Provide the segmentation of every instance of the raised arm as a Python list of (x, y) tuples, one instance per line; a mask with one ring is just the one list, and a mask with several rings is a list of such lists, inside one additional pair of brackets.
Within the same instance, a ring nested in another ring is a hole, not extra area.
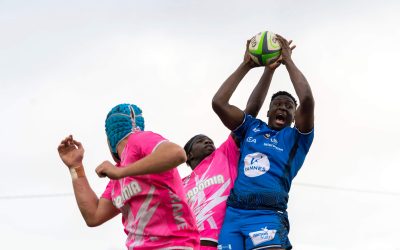
[(247, 108), (243, 111), (247, 114), (249, 114), (255, 117), (257, 116), (264, 102), (270, 86), (272, 78), (276, 68), (280, 65), (280, 61), (278, 58), (277, 62), (274, 63), (266, 67), (265, 66), (264, 72), (258, 83), (254, 89), (253, 90), (249, 98), (246, 107)]
[(291, 57), (291, 50), (289, 46), (289, 42), (281, 36), (277, 35), (277, 36), (282, 48), (282, 63), (285, 65), (288, 72), (294, 88), (299, 99), (300, 104), (296, 111), (295, 116), (295, 125), (299, 130), (301, 132), (305, 133), (309, 132), (313, 129), (314, 125), (314, 100), (310, 85), (305, 77), (302, 73), (297, 67), (293, 61)]
[(264, 68), (264, 72), (258, 83), (252, 92), (249, 98), (244, 112), (237, 107), (228, 103), (233, 93), (241, 81), (251, 68), (259, 66), (252, 61), (248, 51), (249, 39), (246, 45), (246, 49), (243, 61), (235, 71), (221, 86), (215, 95), (212, 101), (212, 106), (214, 110), (220, 118), (224, 125), (231, 130), (236, 129), (242, 122), (244, 118), (244, 114), (249, 114), (256, 117), (263, 104), (269, 88), (275, 70), (281, 63), (281, 56), (273, 63)]
[[(225, 81), (220, 87), (214, 96), (212, 102), (212, 107), (215, 112), (219, 117), (223, 123), (228, 129), (233, 130), (237, 128), (242, 122), (244, 118), (244, 112), (237, 107), (233, 105), (229, 104), (229, 100), (236, 89), (240, 82), (249, 71), (249, 70), (257, 65), (253, 62), (248, 53), (248, 47), (249, 41), (247, 41), (246, 50), (243, 62), (239, 66)], [(253, 103), (247, 106), (253, 106), (248, 109), (254, 110), (252, 112), (256, 113)]]
[(111, 201), (104, 199), (99, 199), (90, 186), (85, 174), (82, 162), (84, 153), (84, 150), (81, 143), (73, 139), (71, 135), (62, 140), (58, 147), (58, 151), (61, 159), (68, 168), (71, 174), (73, 187), (76, 200), (81, 213), (87, 225), (91, 227), (98, 226), (119, 214), (119, 210), (114, 207)]
[(111, 162), (106, 161), (96, 168), (96, 173), (101, 177), (108, 177), (112, 179), (118, 179), (129, 176), (141, 175), (159, 173), (163, 172), (178, 166), (186, 161), (186, 154), (184, 150), (178, 145), (171, 142), (165, 141), (160, 144), (152, 153), (137, 161), (128, 165), (123, 168), (119, 168), (115, 167)]

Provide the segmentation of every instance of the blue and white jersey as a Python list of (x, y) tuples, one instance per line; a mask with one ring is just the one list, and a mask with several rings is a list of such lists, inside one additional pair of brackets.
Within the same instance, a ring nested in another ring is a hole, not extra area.
[(279, 131), (269, 128), (266, 123), (249, 115), (245, 115), (243, 124), (233, 131), (240, 143), (240, 157), (238, 167), (238, 176), (228, 199), (228, 206), (244, 209), (265, 209), (285, 211), (287, 207), (288, 197), (288, 193), (293, 179), (302, 165), (312, 143), (314, 135), (314, 130), (306, 134), (301, 133), (295, 128), (288, 126)]

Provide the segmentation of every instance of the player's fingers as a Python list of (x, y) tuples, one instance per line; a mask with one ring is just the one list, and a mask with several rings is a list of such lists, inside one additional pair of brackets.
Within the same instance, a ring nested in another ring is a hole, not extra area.
[(296, 47), (296, 45), (293, 45), (290, 49), (293, 51)]
[(62, 150), (65, 146), (65, 144), (61, 143), (60, 143), (57, 148), (58, 151)]
[(286, 46), (288, 43), (288, 41), (284, 38), (281, 36), (277, 34), (276, 35), (278, 39), (278, 41), (281, 41), (281, 46), (284, 45)]
[(83, 148), (82, 147), (82, 145), (79, 141), (73, 140), (73, 142), (78, 148), (79, 149)]
[(65, 137), (61, 142), (61, 143), (65, 143), (69, 140), (69, 136)]
[(101, 165), (99, 165), (96, 169), (96, 171), (97, 175), (101, 178), (107, 177), (106, 168), (105, 166)]
[(102, 166), (98, 166), (95, 170), (96, 174), (101, 178), (105, 176), (104, 175), (102, 172), (102, 168), (103, 170)]

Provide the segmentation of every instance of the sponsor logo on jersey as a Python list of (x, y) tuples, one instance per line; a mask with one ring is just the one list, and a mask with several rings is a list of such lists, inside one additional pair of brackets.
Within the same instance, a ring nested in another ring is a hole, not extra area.
[(134, 181), (131, 181), (128, 185), (122, 188), (121, 193), (121, 194), (117, 196), (113, 199), (113, 203), (117, 208), (121, 208), (124, 204), (124, 202), (128, 200), (134, 196), (142, 191), (142, 189), (138, 182)]
[(263, 136), (267, 139), (269, 139), (270, 138), (270, 134), (268, 133)]
[(276, 230), (268, 230), (266, 226), (265, 228), (261, 228), (261, 230), (260, 231), (250, 232), (249, 235), (253, 243), (253, 245), (257, 245), (271, 240), (274, 239), (276, 232)]
[(256, 143), (257, 142), (255, 138), (251, 137), (248, 137), (246, 140), (247, 142), (252, 143)]
[(283, 150), (283, 149), (277, 146), (272, 143), (269, 143), (265, 142), (267, 143), (262, 144), (267, 147), (271, 147), (275, 149), (276, 150), (280, 151), (281, 153)]
[(245, 156), (244, 163), (244, 172), (246, 176), (251, 177), (256, 177), (264, 174), (268, 171), (270, 167), (270, 163), (267, 156), (266, 155), (259, 152), (249, 154)]
[(183, 209), (183, 205), (181, 200), (178, 195), (174, 193), (171, 191), (169, 191), (169, 195), (171, 199), (171, 203), (173, 210), (173, 214), (175, 222), (179, 230), (186, 229), (188, 228), (188, 225), (185, 219), (184, 220)]
[(225, 183), (224, 182), (224, 178), (223, 175), (217, 175), (210, 178), (208, 178), (203, 181), (199, 183), (193, 188), (187, 192), (187, 198), (188, 200), (194, 196), (199, 192), (212, 185)]
[(226, 244), (228, 245), (218, 245), (217, 248), (219, 250), (232, 250), (233, 249), (231, 244)]

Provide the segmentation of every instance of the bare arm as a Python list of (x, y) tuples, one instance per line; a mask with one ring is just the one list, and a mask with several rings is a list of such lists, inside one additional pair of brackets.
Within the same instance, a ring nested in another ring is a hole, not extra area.
[(253, 90), (249, 98), (246, 107), (247, 108), (243, 111), (247, 114), (249, 114), (255, 117), (257, 116), (264, 102), (270, 86), (273, 75), (276, 69), (272, 69), (268, 67), (265, 67), (264, 72), (258, 83), (254, 89)]
[(236, 89), (240, 82), (252, 67), (250, 65), (248, 62), (243, 62), (227, 80), (223, 83), (214, 96), (212, 102), (212, 107), (215, 112), (219, 117), (223, 123), (228, 129), (233, 130), (237, 128), (242, 122), (244, 118), (244, 112), (237, 107), (233, 105), (229, 104), (229, 100)]
[[(250, 40), (248, 40), (246, 45), (246, 49), (243, 62), (239, 66), (224, 82), (220, 87), (214, 96), (212, 102), (212, 106), (214, 111), (218, 115), (222, 122), (228, 129), (233, 130), (237, 128), (243, 121), (244, 117), (244, 112), (236, 106), (229, 104), (229, 100), (239, 84), (244, 77), (252, 68), (257, 66), (257, 64), (253, 62), (250, 56), (248, 51), (248, 47)], [(259, 109), (262, 105), (258, 105), (257, 101), (253, 101), (253, 98), (260, 97), (258, 93), (257, 94), (254, 89), (247, 104), (246, 110), (254, 114), (257, 114)], [(256, 88), (262, 88), (260, 81)]]
[(258, 66), (252, 60), (248, 51), (249, 39), (246, 45), (246, 49), (243, 62), (240, 65), (226, 81), (219, 88), (212, 101), (212, 106), (214, 110), (220, 118), (223, 123), (228, 129), (233, 130), (237, 128), (243, 121), (244, 117), (244, 113), (249, 114), (256, 117), (264, 102), (267, 93), (275, 70), (281, 63), (281, 57), (267, 67), (266, 66), (263, 74), (255, 88), (253, 90), (249, 98), (244, 112), (234, 105), (229, 104), (229, 101), (232, 95), (241, 81), (251, 68)]
[(91, 227), (98, 226), (116, 216), (120, 211), (114, 207), (110, 200), (102, 199), (99, 200), (97, 196), (91, 188), (85, 175), (82, 163), (84, 151), (82, 144), (77, 141), (73, 140), (72, 136), (69, 136), (63, 140), (58, 147), (58, 150), (60, 157), (64, 163), (69, 169), (71, 173), (73, 187), (76, 200), (81, 213), (87, 225)]
[(72, 180), (75, 197), (79, 208), (82, 215), (86, 223), (89, 227), (93, 227), (98, 226), (111, 219), (119, 214), (119, 210), (113, 205), (111, 201), (103, 198), (99, 199), (90, 186), (86, 177), (80, 177)]
[(293, 61), (291, 57), (291, 51), (289, 47), (289, 44), (286, 39), (278, 35), (277, 35), (281, 45), (282, 49), (282, 61), (285, 65), (288, 72), (294, 88), (299, 99), (300, 104), (296, 111), (295, 118), (295, 124), (299, 131), (305, 133), (309, 132), (313, 129), (314, 125), (314, 100), (310, 85), (307, 80), (302, 73), (297, 67)]
[(141, 159), (122, 168), (117, 168), (111, 163), (107, 161), (103, 162), (100, 166), (96, 168), (96, 172), (101, 178), (106, 176), (112, 179), (118, 179), (129, 176), (160, 173), (176, 167), (186, 161), (186, 154), (184, 150), (178, 145), (171, 142), (165, 141), (158, 146), (152, 153)]

